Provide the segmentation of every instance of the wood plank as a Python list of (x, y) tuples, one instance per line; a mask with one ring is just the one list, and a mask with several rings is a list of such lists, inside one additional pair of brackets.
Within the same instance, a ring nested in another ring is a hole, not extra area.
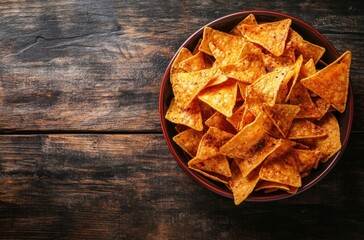
[[(109, 131), (160, 131), (159, 118), (157, 110), (159, 89), (164, 70), (173, 54), (188, 36), (200, 27), (218, 17), (241, 10), (256, 9), (274, 9), (278, 11), (288, 12), (308, 22), (328, 35), (340, 52), (348, 49), (352, 50), (355, 58), (352, 80), (356, 93), (362, 92), (363, 87), (360, 80), (364, 73), (361, 67), (364, 51), (362, 46), (363, 34), (363, 12), (358, 1), (332, 4), (328, 1), (292, 1), (285, 3), (273, 2), (265, 3), (253, 1), (244, 2), (238, 1), (233, 4), (223, 4), (224, 8), (216, 7), (219, 3), (204, 4), (200, 5), (187, 2), (170, 3), (122, 1), (98, 1), (90, 0), (81, 2), (70, 0), (60, 2), (46, 1), (12, 1), (0, 2), (0, 93), (0, 129), (16, 131), (53, 130), (68, 131), (86, 130)], [(357, 99), (357, 116), (363, 116), (363, 104)], [(363, 124), (354, 124), (354, 130), (364, 130)]]
[(152, 134), (105, 135), (101, 134), (59, 135), (0, 135), (0, 238), (10, 239), (29, 238), (79, 238), (157, 239), (238, 239), (245, 235), (249, 239), (283, 238), (326, 239), (361, 239), (364, 235), (363, 226), (364, 180), (363, 172), (364, 164), (361, 157), (364, 147), (364, 134), (353, 134), (349, 146), (342, 159), (326, 177), (312, 188), (299, 195), (284, 200), (267, 203), (256, 203), (246, 202), (236, 208), (232, 200), (221, 197), (203, 188), (185, 174), (173, 159), (167, 148), (162, 135)]

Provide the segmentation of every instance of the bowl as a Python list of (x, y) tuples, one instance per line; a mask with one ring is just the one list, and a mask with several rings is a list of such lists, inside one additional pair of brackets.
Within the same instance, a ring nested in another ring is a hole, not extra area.
[[(165, 119), (165, 115), (173, 95), (171, 84), (169, 80), (169, 75), (171, 66), (179, 50), (183, 47), (185, 47), (192, 51), (200, 38), (202, 37), (204, 27), (208, 26), (221, 31), (228, 32), (243, 19), (250, 14), (254, 14), (258, 22), (266, 22), (277, 21), (288, 18), (292, 20), (291, 27), (297, 32), (306, 40), (323, 47), (327, 50), (320, 60), (326, 63), (330, 63), (337, 59), (340, 55), (333, 45), (318, 31), (307, 23), (293, 16), (278, 12), (259, 10), (247, 11), (234, 13), (215, 20), (200, 28), (187, 39), (180, 47), (169, 63), (163, 77), (160, 89), (159, 104), (159, 108), (160, 120), (163, 134), (169, 149), (177, 163), (181, 166), (184, 171), (200, 184), (206, 188), (222, 196), (233, 198), (232, 192), (224, 185), (209, 179), (202, 175), (188, 168), (187, 162), (191, 159), (172, 139), (177, 133), (174, 124)], [(340, 127), (342, 149), (324, 163), (320, 163), (317, 169), (312, 171), (308, 176), (302, 179), (302, 187), (299, 188), (298, 192), (294, 195), (279, 191), (268, 193), (262, 193), (259, 191), (251, 193), (245, 201), (258, 202), (264, 202), (282, 199), (297, 195), (312, 187), (328, 174), (342, 156), (347, 146), (351, 131), (353, 116), (353, 96), (351, 84), (349, 82), (349, 89), (347, 103), (345, 112), (341, 114), (336, 114)]]

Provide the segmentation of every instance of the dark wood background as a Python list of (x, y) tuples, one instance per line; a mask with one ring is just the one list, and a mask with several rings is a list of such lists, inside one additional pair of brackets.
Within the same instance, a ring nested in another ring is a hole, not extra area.
[[(0, 2), (0, 239), (244, 239), (364, 239), (364, 159), (364, 68), (364, 8), (361, 0), (349, 1), (312, 0), (290, 1), (166, 1), (93, 0), (35, 1), (8, 0)], [(351, 77), (355, 102), (354, 124), (351, 139), (343, 158), (322, 181), (302, 194), (284, 200), (267, 203), (246, 202), (235, 207), (233, 201), (210, 192), (191, 179), (175, 162), (165, 143), (159, 122), (158, 107), (159, 88), (164, 71), (173, 54), (189, 35), (212, 20), (234, 12), (254, 9), (273, 10), (290, 14), (306, 21), (324, 34), (336, 47), (340, 53), (350, 49), (353, 54)]]

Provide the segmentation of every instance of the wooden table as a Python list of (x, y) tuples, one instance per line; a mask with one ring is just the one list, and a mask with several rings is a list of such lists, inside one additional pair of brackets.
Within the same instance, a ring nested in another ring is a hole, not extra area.
[[(364, 8), (361, 0), (347, 1), (186, 1), (153, 1), (95, 0), (35, 1), (7, 0), (0, 3), (0, 239), (87, 239), (275, 239), (364, 239), (364, 163), (363, 159), (364, 141), (364, 61)], [(353, 54), (351, 77), (355, 101), (354, 121), (350, 143), (342, 159), (322, 181), (304, 193), (284, 200), (267, 203), (246, 202), (236, 207), (232, 200), (219, 196), (196, 183), (177, 165), (167, 147), (161, 131), (158, 110), (159, 89), (163, 73), (174, 53), (187, 37), (202, 26), (217, 18), (234, 12), (253, 9), (265, 9), (287, 13), (302, 19), (321, 31), (336, 47), (340, 53), (350, 49)]]

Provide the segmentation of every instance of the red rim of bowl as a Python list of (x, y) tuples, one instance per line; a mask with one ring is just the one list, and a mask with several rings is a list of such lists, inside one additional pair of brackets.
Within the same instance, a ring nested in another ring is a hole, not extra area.
[[(169, 75), (171, 66), (180, 49), (190, 45), (202, 36), (204, 27), (208, 26), (215, 27), (220, 24), (221, 29), (233, 20), (237, 23), (250, 14), (254, 14), (257, 19), (264, 18), (273, 18), (277, 20), (286, 18), (290, 18), (292, 21), (292, 29), (295, 24), (297, 28), (303, 28), (310, 33), (305, 34), (308, 34), (318, 39), (325, 45), (326, 51), (323, 57), (329, 52), (337, 58), (340, 55), (333, 45), (319, 32), (313, 27), (307, 23), (295, 17), (283, 13), (264, 10), (254, 10), (250, 11), (246, 11), (238, 12), (221, 17), (209, 23), (202, 27), (190, 36), (180, 47), (176, 52), (169, 63), (164, 74), (160, 89), (159, 106), (160, 121), (164, 137), (170, 151), (175, 159), (182, 169), (186, 172), (195, 180), (200, 184), (210, 190), (224, 197), (233, 198), (233, 195), (230, 190), (221, 187), (199, 174), (188, 168), (187, 164), (180, 156), (177, 152), (168, 133), (166, 119), (164, 118), (167, 107), (165, 103), (165, 91), (166, 86), (169, 81)], [(249, 196), (245, 201), (258, 202), (264, 202), (282, 199), (297, 195), (310, 188), (318, 182), (328, 174), (342, 156), (346, 148), (349, 141), (352, 125), (354, 104), (351, 84), (349, 81), (349, 90), (348, 94), (347, 107), (345, 112), (339, 116), (340, 118), (339, 123), (342, 121), (347, 122), (346, 128), (340, 127), (342, 147), (340, 151), (338, 152), (325, 163), (320, 163), (320, 165), (326, 165), (315, 171), (316, 176), (304, 183), (297, 193), (293, 195), (283, 192), (277, 192), (274, 194), (265, 194)], [(309, 40), (304, 35), (303, 38)]]

